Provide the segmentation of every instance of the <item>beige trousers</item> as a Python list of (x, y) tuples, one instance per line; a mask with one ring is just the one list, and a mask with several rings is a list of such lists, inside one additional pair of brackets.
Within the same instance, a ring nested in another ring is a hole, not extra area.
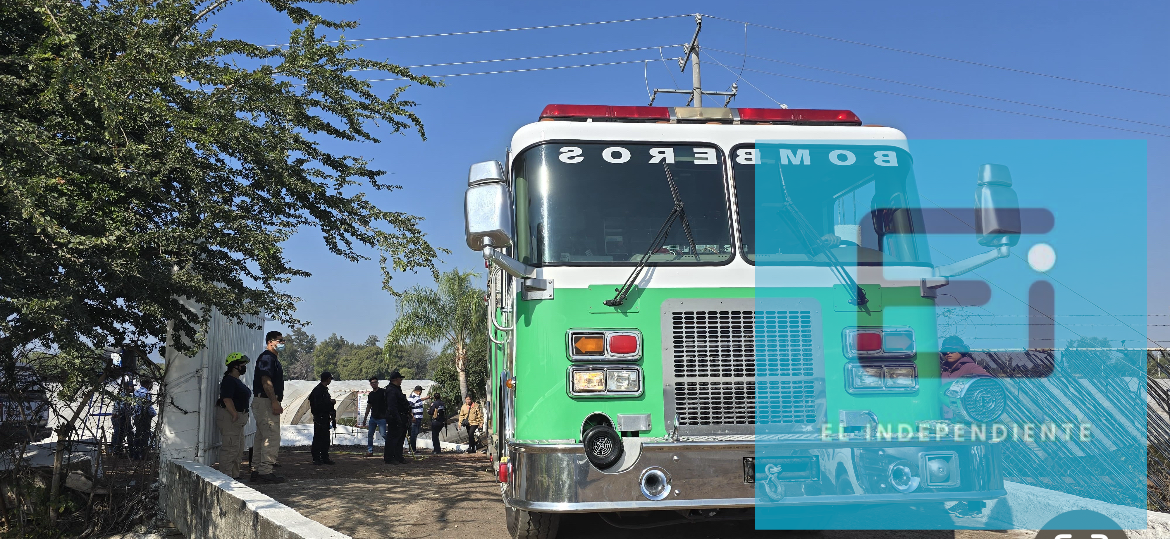
[(253, 449), (253, 467), (261, 476), (273, 473), (273, 465), (276, 461), (280, 445), (280, 416), (272, 413), (271, 400), (267, 398), (254, 398), (252, 402), (252, 408), (257, 428)]
[(244, 430), (248, 421), (248, 413), (238, 413), (236, 420), (232, 420), (230, 412), (225, 408), (217, 407), (217, 422), (221, 438), (221, 445), (219, 451), (219, 471), (235, 479), (239, 476), (240, 468), (244, 447)]

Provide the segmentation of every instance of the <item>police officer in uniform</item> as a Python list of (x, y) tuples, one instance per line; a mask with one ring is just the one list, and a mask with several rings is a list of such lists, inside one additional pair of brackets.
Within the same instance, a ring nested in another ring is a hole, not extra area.
[(316, 465), (325, 464), (332, 465), (336, 463), (328, 457), (328, 451), (331, 444), (330, 435), (330, 426), (335, 420), (335, 401), (331, 397), (327, 388), (333, 379), (330, 372), (326, 371), (321, 374), (320, 382), (311, 392), (308, 398), (310, 405), (310, 410), (314, 419), (314, 432), (311, 450), (313, 461)]
[(384, 450), (384, 463), (389, 464), (405, 464), (403, 452), (407, 429), (409, 428), (411, 420), (411, 411), (409, 403), (402, 391), (401, 387), (404, 377), (396, 370), (391, 373), (389, 379), (390, 383), (387, 389), (387, 400), (388, 412), (387, 416), (388, 430), (388, 436)]
[(283, 368), (277, 355), (285, 349), (285, 343), (282, 334), (277, 331), (269, 331), (266, 335), (266, 349), (258, 356), (253, 381), (253, 396), (252, 409), (257, 428), (254, 444), (252, 481), (271, 483), (281, 483), (285, 481), (284, 477), (276, 475), (273, 471), (280, 445), (280, 415), (284, 412), (281, 404), (284, 394), (284, 383)]

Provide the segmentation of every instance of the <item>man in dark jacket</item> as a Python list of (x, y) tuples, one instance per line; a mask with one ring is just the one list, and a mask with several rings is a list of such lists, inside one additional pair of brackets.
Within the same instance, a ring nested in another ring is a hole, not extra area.
[(320, 382), (311, 392), (308, 398), (310, 405), (310, 410), (314, 418), (314, 433), (311, 451), (314, 465), (326, 464), (336, 464), (328, 457), (328, 451), (331, 443), (330, 436), (330, 425), (334, 420), (334, 402), (329, 393), (327, 387), (332, 381), (331, 373), (327, 371), (321, 374)]
[(434, 454), (439, 454), (441, 451), (439, 436), (440, 436), (440, 430), (444, 429), (446, 424), (446, 407), (440, 395), (436, 393), (433, 397), (432, 405), (428, 414), (430, 418), (430, 427)]
[(388, 434), (384, 452), (384, 462), (388, 464), (405, 464), (403, 453), (404, 444), (406, 437), (406, 432), (410, 424), (411, 409), (409, 403), (400, 388), (404, 378), (397, 369), (391, 373), (387, 390), (387, 412)]

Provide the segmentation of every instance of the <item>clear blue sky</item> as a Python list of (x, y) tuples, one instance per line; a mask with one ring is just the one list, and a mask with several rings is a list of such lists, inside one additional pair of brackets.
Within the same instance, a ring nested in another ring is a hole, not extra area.
[[(354, 5), (328, 8), (327, 15), (360, 21), (362, 26), (346, 35), (353, 38), (394, 36), (574, 23), (698, 12), (819, 35), (1118, 86), (1170, 94), (1165, 58), (1170, 42), (1164, 24), (1170, 17), (1170, 3), (1164, 2), (846, 2), (510, 2), (394, 2), (363, 0)], [(372, 195), (381, 206), (421, 215), (431, 243), (452, 249), (440, 266), (482, 270), (482, 257), (463, 246), (462, 197), (469, 163), (502, 158), (513, 130), (535, 119), (547, 103), (647, 104), (647, 88), (689, 87), (689, 75), (670, 62), (626, 65), (450, 78), (443, 89), (411, 88), (405, 97), (416, 101), (429, 138), (424, 143), (414, 134), (384, 137), (382, 145), (330, 145), (369, 157), (404, 189)], [(745, 71), (734, 106), (775, 106), (749, 83), (793, 108), (849, 108), (866, 122), (898, 127), (912, 139), (1148, 139), (1148, 179), (1147, 204), (1148, 313), (1170, 315), (1170, 284), (1162, 278), (1170, 262), (1170, 217), (1164, 209), (1170, 198), (1170, 138), (1029, 117)], [(920, 85), (1170, 126), (1170, 98), (1007, 71), (749, 26), (745, 51), (755, 56)], [(368, 42), (358, 53), (404, 65), (468, 61), (681, 44), (690, 39), (695, 25), (690, 17), (653, 21), (475, 35)], [(304, 232), (290, 240), (287, 253), (294, 263), (314, 274), (287, 287), (302, 300), (297, 315), (313, 323), (307, 330), (323, 338), (334, 332), (359, 341), (371, 333), (383, 338), (395, 318), (392, 296), (382, 291), (376, 260), (354, 265), (327, 254), (316, 234)], [(1170, 135), (1170, 129), (1002, 102), (748, 58), (745, 68), (881, 91)], [(211, 20), (224, 36), (243, 37), (260, 44), (283, 43), (290, 25), (263, 4), (253, 1), (233, 5)], [(657, 49), (565, 58), (415, 69), (431, 75), (658, 58)], [(701, 37), (703, 47), (744, 52), (744, 25), (707, 18)], [(703, 63), (704, 89), (724, 90), (737, 76), (711, 62)], [(394, 281), (399, 288), (430, 281), (428, 276), (400, 275)], [(738, 55), (711, 53), (738, 73), (742, 60)], [(1170, 327), (1153, 326), (1149, 332), (1158, 340), (1170, 340)], [(681, 105), (684, 98), (667, 96), (655, 104)], [(1170, 324), (1170, 316), (1151, 317), (1151, 324)], [(389, 93), (397, 82), (379, 82), (376, 87)], [(664, 50), (667, 58), (680, 53), (676, 47)]]

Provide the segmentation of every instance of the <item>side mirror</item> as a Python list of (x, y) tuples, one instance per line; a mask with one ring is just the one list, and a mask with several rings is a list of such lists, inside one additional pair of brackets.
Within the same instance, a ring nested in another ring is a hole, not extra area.
[(468, 186), (465, 197), (465, 234), (468, 247), (479, 252), (486, 246), (505, 247), (511, 244), (512, 214), (512, 203), (502, 165), (495, 160), (473, 164), (469, 171)]
[(976, 233), (979, 244), (987, 247), (1014, 246), (1018, 244), (1021, 230), (1018, 198), (1012, 187), (1012, 181), (1009, 169), (1005, 165), (985, 164), (980, 167), (975, 196), (975, 217)]

